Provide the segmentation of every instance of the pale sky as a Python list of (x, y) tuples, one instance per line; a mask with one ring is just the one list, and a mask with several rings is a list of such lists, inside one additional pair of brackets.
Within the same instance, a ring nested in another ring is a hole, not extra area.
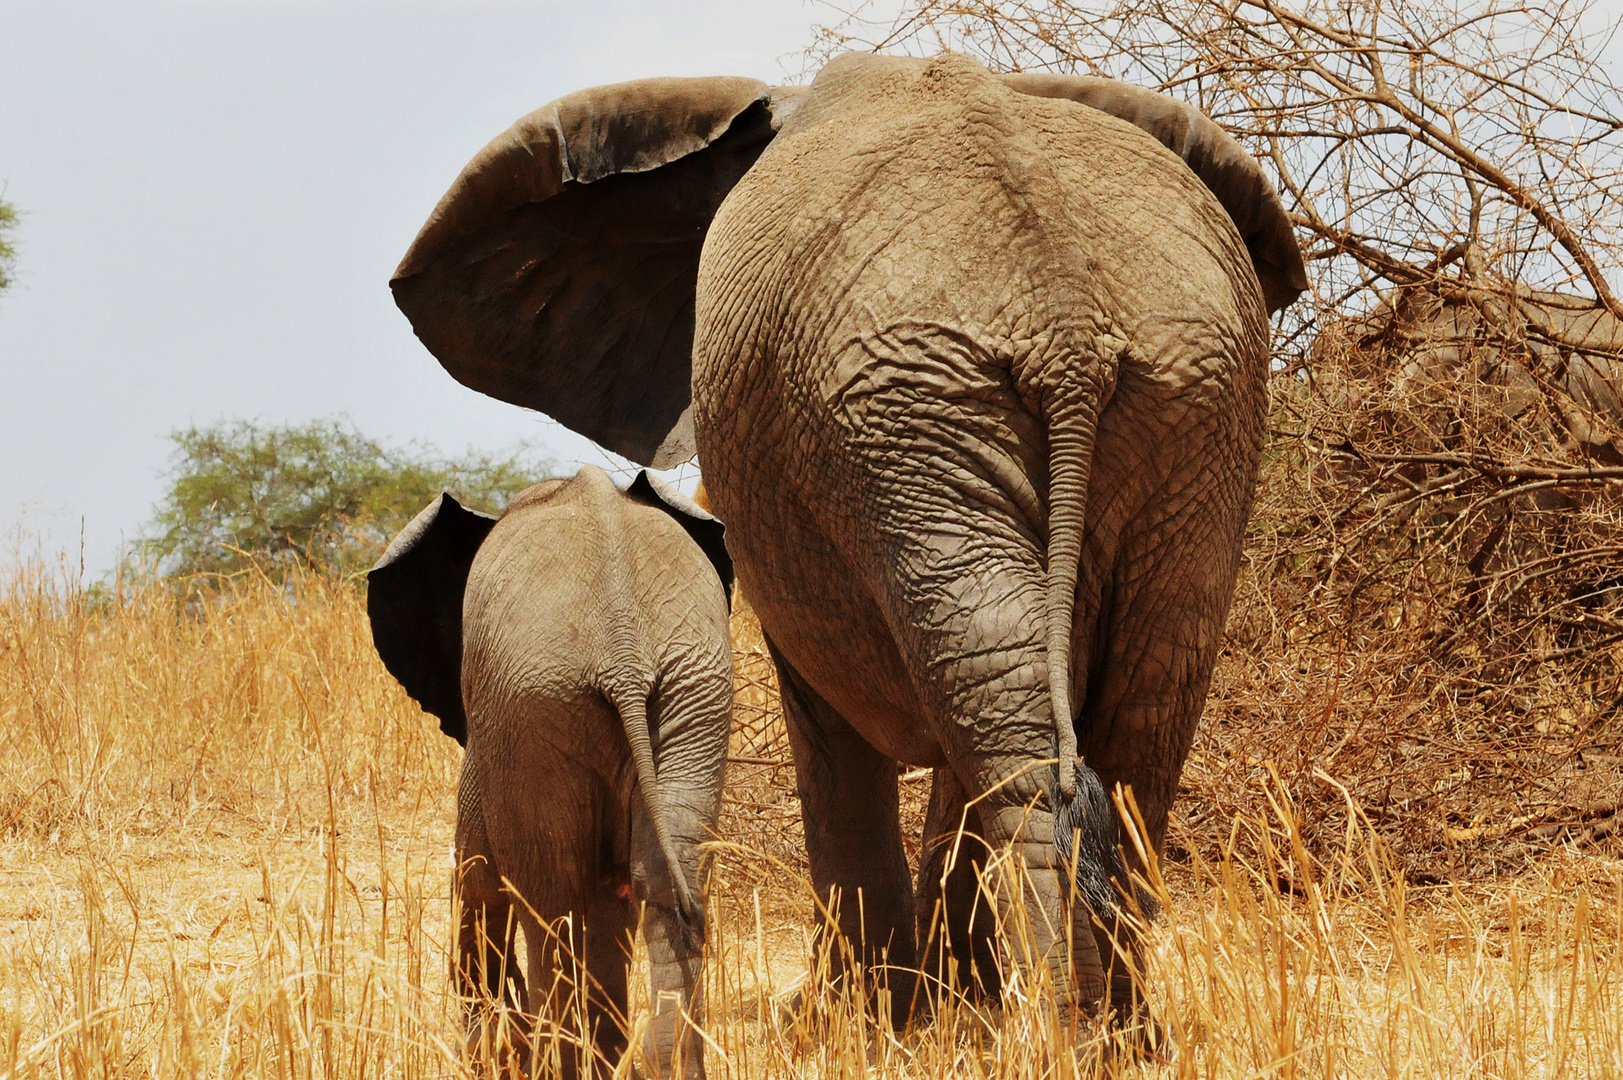
[(798, 83), (815, 23), (833, 19), (829, 8), (796, 0), (391, 0), (0, 0), (0, 191), (21, 213), (15, 286), (0, 297), (0, 563), (8, 562), (18, 538), (78, 557), (80, 537), (89, 574), (106, 571), (161, 495), (171, 430), (240, 416), (278, 424), (346, 413), (366, 434), (394, 444), (418, 439), (449, 453), (533, 443), (565, 465), (607, 462), (601, 450), (542, 417), (482, 396), (455, 383), (420, 345), (391, 301), (386, 280), (429, 211), (469, 157), (521, 114), (577, 88), (647, 76), (733, 74)]

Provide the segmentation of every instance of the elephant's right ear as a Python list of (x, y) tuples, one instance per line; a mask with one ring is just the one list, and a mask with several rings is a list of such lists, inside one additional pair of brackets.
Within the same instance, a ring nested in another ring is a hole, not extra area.
[(461, 694), (462, 602), (473, 558), (497, 519), (463, 507), (449, 494), (440, 495), (397, 535), (368, 575), (368, 614), (376, 649), (385, 666), (424, 710), (440, 719), (441, 730), (465, 746), (467, 725)]
[(432, 213), (391, 280), (394, 296), (422, 341), (456, 379), (477, 391), (548, 414), (566, 426), (639, 463), (667, 468), (691, 458), (690, 378), (696, 280), (702, 243), (718, 206), (774, 136), (774, 93), (758, 80), (718, 77), (652, 79), (587, 90), (558, 100), (521, 119), (473, 158)]
[(730, 610), (735, 568), (725, 545), (723, 524), (704, 507), (683, 495), (677, 489), (642, 470), (627, 489), (628, 496), (665, 512), (684, 529), (710, 561), (720, 579)]

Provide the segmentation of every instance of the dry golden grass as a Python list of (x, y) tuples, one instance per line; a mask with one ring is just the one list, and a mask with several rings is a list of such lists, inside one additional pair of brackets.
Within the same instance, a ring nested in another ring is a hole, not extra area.
[[(112, 601), (91, 598), (45, 567), (9, 570), (0, 598), (0, 1077), (461, 1077), (459, 1007), (447, 988), (453, 795), (459, 753), (389, 680), (372, 652), (360, 593), (311, 576), (281, 590), (257, 579), (234, 582), (187, 614), (161, 588), (139, 583)], [(1519, 875), (1457, 887), (1414, 888), (1355, 808), (1343, 815), (1340, 839), (1307, 850), (1282, 785), (1263, 773), (1247, 795), (1267, 813), (1229, 824), (1228, 857), (1165, 865), (1168, 914), (1153, 929), (1145, 976), (1156, 1012), (1181, 1047), (1173, 1063), (1121, 1058), (1096, 1034), (1081, 1038), (1083, 1068), (1133, 1076), (1623, 1076), (1623, 865), (1596, 851), (1548, 848)], [(803, 881), (793, 797), (768, 673), (750, 636), (741, 635), (740, 739), (712, 888), (715, 935), (707, 1029), (711, 1076), (1070, 1076), (1078, 1058), (1039, 1008), (1016, 996), (1001, 1013), (959, 1008), (903, 1034), (881, 1030), (848, 1002), (814, 994), (810, 1020), (784, 1022), (777, 1004), (804, 983), (814, 905)], [(913, 812), (924, 784), (907, 780)]]

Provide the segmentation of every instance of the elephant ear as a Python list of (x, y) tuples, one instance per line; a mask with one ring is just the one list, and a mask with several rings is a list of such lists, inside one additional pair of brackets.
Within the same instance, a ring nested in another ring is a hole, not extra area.
[(558, 100), (522, 118), (475, 156), (434, 210), (396, 271), (390, 287), (421, 340), (455, 379), (492, 397), (541, 411), (600, 444), (642, 464), (669, 468), (694, 454), (689, 404), (696, 278), (703, 239), (720, 203), (773, 137), (772, 95), (764, 83), (738, 77), (651, 79), (586, 90)]
[(1072, 100), (1117, 117), (1141, 128), (1183, 159), (1218, 199), (1233, 221), (1250, 254), (1270, 314), (1290, 305), (1308, 286), (1303, 259), (1281, 199), (1255, 159), (1217, 124), (1187, 103), (1143, 88), (1105, 78), (1039, 74), (1012, 74), (1001, 77), (1010, 88), (1034, 96)]
[(470, 568), (476, 552), (495, 524), (496, 518), (462, 507), (450, 494), (441, 494), (396, 536), (368, 576), (367, 608), (375, 647), (386, 668), (422, 708), (439, 719), (443, 732), (466, 746), (467, 725), (461, 693), (462, 603)]
[(626, 491), (629, 497), (665, 512), (683, 528), (709, 559), (721, 580), (730, 610), (734, 573), (733, 564), (724, 542), (724, 527), (721, 522), (673, 487), (652, 477), (647, 471), (641, 471)]

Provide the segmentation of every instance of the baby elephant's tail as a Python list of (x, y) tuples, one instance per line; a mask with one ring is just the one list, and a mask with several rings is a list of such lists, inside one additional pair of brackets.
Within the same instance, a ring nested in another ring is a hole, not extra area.
[(658, 842), (669, 871), (677, 905), (677, 913), (688, 947), (698, 949), (704, 940), (704, 908), (691, 889), (671, 833), (669, 817), (658, 780), (648, 720), (646, 692), (634, 689), (620, 688), (606, 694), (619, 713), (628, 738), (639, 783)]

